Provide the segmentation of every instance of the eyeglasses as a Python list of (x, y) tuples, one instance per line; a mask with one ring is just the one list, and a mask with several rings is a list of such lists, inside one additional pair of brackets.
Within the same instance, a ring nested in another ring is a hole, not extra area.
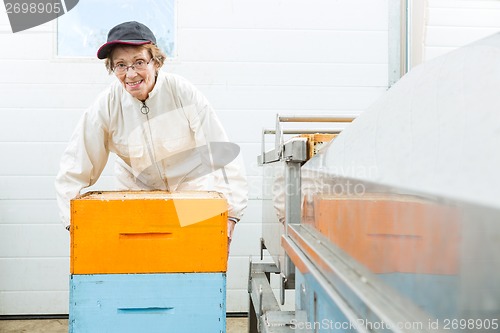
[(113, 70), (115, 74), (123, 74), (127, 73), (129, 68), (132, 68), (132, 70), (137, 71), (145, 70), (149, 64), (153, 59), (152, 57), (147, 63), (145, 60), (138, 60), (131, 65), (129, 66), (123, 63), (119, 63), (114, 66)]

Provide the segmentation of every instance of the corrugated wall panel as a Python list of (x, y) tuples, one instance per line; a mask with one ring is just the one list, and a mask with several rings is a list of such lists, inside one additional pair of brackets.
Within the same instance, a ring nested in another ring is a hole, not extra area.
[[(2, 225), (2, 232), (0, 235), (0, 252), (4, 258), (8, 259), (25, 258), (39, 258), (56, 257), (64, 255), (68, 252), (66, 248), (68, 235), (60, 230), (60, 225), (54, 224), (49, 225), (36, 223), (35, 224), (25, 223), (21, 225), (17, 224), (6, 224)], [(40, 242), (39, 239), (53, 239), (51, 243)], [(23, 242), (19, 242), (19, 239), (23, 239)]]
[[(0, 200), (49, 200), (55, 198), (55, 192), (54, 185), (55, 175), (47, 176), (34, 176), (30, 175), (18, 176), (2, 176), (0, 178)], [(94, 185), (94, 187), (104, 190), (112, 190), (115, 186), (115, 181), (114, 176), (106, 176), (104, 175), (98, 180), (99, 186)], [(50, 242), (50, 240), (44, 240), (40, 239), (40, 241), (46, 242), (44, 241)], [(32, 161), (33, 163), (37, 161)]]
[(449, 52), (457, 48), (485, 37), (500, 31), (500, 1), (496, 0), (485, 1), (467, 0), (428, 0), (427, 4), (426, 23), (424, 41), (424, 60), (429, 60)]
[[(0, 154), (5, 160), (10, 162), (0, 164), (0, 174), (4, 176), (21, 176), (25, 175), (36, 176), (52, 176), (58, 173), (59, 167), (59, 161), (63, 152), (66, 147), (66, 143), (56, 142), (57, 143), (45, 142), (0, 143)], [(108, 176), (113, 176), (113, 163), (108, 163), (101, 175)], [(108, 160), (114, 162), (114, 156)], [(37, 160), (37, 164), (32, 162)]]
[[(103, 63), (97, 60), (93, 61), (85, 60), (77, 61), (69, 59), (8, 59), (0, 58), (0, 65), (3, 69), (2, 76), (9, 78), (8, 82), (1, 81), (2, 83), (17, 84), (47, 85), (54, 84), (59, 85), (64, 84), (73, 85), (78, 82), (89, 84), (96, 84), (100, 86), (104, 86), (113, 81), (114, 77), (108, 74)], [(68, 73), (68, 75), (57, 75), (57, 73)], [(30, 82), (26, 82), (28, 77)], [(69, 74), (74, 73), (74, 75)]]
[(350, 110), (354, 112), (360, 112), (370, 105), (378, 96), (387, 89), (383, 87), (307, 87), (295, 86), (291, 87), (281, 86), (199, 86), (200, 90), (207, 96), (216, 109), (221, 110), (229, 109), (244, 112), (249, 112), (249, 110), (273, 110), (280, 113), (299, 113), (303, 110), (322, 110), (326, 111), (345, 110)]
[[(183, 29), (178, 35), (180, 39), (184, 41), (178, 56), (187, 61), (232, 61), (237, 60), (247, 62), (285, 62), (302, 63), (306, 62), (327, 63), (343, 63), (384, 64), (387, 59), (387, 50), (377, 47), (387, 43), (387, 31), (341, 31), (319, 30), (257, 30), (243, 29), (239, 30), (219, 29)], [(365, 52), (368, 48), (372, 52)], [(327, 43), (318, 41), (329, 41)]]
[(7, 82), (0, 83), (0, 91), (2, 91), (2, 108), (14, 108), (22, 112), (23, 108), (39, 108), (43, 109), (52, 108), (65, 108), (74, 107), (83, 109), (89, 106), (93, 99), (108, 85), (102, 84), (83, 83), (67, 84), (34, 84), (30, 82), (22, 84), (11, 84)]
[[(0, 118), (3, 120), (0, 123), (0, 142), (9, 143), (13, 142), (17, 143), (26, 142), (36, 142), (40, 143), (45, 142), (50, 142), (65, 143), (71, 135), (83, 111), (82, 109), (73, 109), (58, 107), (47, 108), (33, 107), (32, 108), (23, 106), (21, 107), (4, 107), (0, 108)], [(53, 124), (49, 131), (46, 126), (41, 126), (41, 124)]]
[[(28, 315), (33, 314), (48, 314), (52, 313), (59, 314), (67, 314), (69, 310), (69, 286), (63, 290), (58, 290), (42, 291), (38, 290), (28, 291), (6, 291), (2, 292), (2, 303), (0, 303), (0, 313), (5, 314), (24, 314)], [(65, 274), (64, 268), (54, 272), (54, 274)], [(67, 277), (65, 281), (58, 284), (60, 285), (69, 285), (69, 280)], [(54, 267), (44, 265), (43, 270), (47, 270)], [(53, 266), (57, 268), (63, 267), (60, 262)], [(18, 272), (13, 271), (11, 275), (18, 274)], [(38, 275), (40, 273), (36, 272), (34, 273)]]
[[(69, 258), (63, 257), (66, 253), (69, 257), (69, 251), (60, 252), (60, 256), (48, 258), (0, 258), (0, 272), (10, 272), (2, 277), (2, 293), (10, 291), (11, 292), (54, 291), (65, 291), (67, 288), (68, 275), (65, 274), (67, 269), (69, 272)], [(44, 272), (43, 279), (40, 275), (40, 272)], [(37, 280), (32, 277), (39, 277)], [(69, 246), (69, 236), (68, 238), (68, 248)]]
[(0, 225), (9, 224), (17, 224), (21, 225), (26, 224), (54, 224), (60, 226), (58, 221), (56, 201), (54, 200), (21, 200), (11, 199), (9, 200), (0, 200)]
[[(209, 2), (201, 0), (188, 0), (179, 2), (179, 14), (178, 19), (180, 28), (198, 28), (261, 29), (271, 30), (276, 29), (307, 30), (356, 30), (360, 31), (387, 30), (387, 21), (385, 20), (388, 9), (386, 1), (356, 0), (354, 5), (347, 1), (313, 0), (305, 2), (303, 0), (271, 1), (265, 0), (245, 1), (214, 0)], [(192, 7), (198, 10), (192, 11)]]
[(303, 62), (299, 63), (289, 62), (226, 62), (191, 61), (179, 63), (167, 63), (165, 66), (168, 71), (174, 73), (181, 73), (190, 78), (194, 84), (212, 85), (251, 86), (257, 85), (274, 86), (282, 86), (345, 87), (382, 86), (386, 84), (387, 63), (376, 64), (344, 63), (329, 63)]

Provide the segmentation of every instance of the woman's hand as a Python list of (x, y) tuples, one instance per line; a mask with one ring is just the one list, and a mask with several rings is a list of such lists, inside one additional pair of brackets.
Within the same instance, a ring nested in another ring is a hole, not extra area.
[(234, 219), (230, 218), (227, 221), (227, 228), (228, 246), (228, 257), (229, 255), (229, 251), (232, 238), (233, 233), (236, 223), (236, 222)]

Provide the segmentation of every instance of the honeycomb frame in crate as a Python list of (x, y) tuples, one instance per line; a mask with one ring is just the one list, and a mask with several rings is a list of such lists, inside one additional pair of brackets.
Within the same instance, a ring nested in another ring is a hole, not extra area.
[(307, 159), (309, 159), (313, 157), (318, 151), (324, 145), (335, 138), (338, 134), (321, 133), (317, 133), (313, 134), (302, 134), (298, 137), (302, 137), (307, 139)]

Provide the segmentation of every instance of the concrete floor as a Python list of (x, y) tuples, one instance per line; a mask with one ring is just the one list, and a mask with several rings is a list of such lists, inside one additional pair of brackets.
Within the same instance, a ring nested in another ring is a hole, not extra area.
[[(41, 319), (39, 320), (0, 320), (0, 333), (68, 333), (68, 320), (64, 319)], [(228, 318), (226, 323), (227, 327), (226, 333), (244, 333), (248, 332), (248, 318)]]

